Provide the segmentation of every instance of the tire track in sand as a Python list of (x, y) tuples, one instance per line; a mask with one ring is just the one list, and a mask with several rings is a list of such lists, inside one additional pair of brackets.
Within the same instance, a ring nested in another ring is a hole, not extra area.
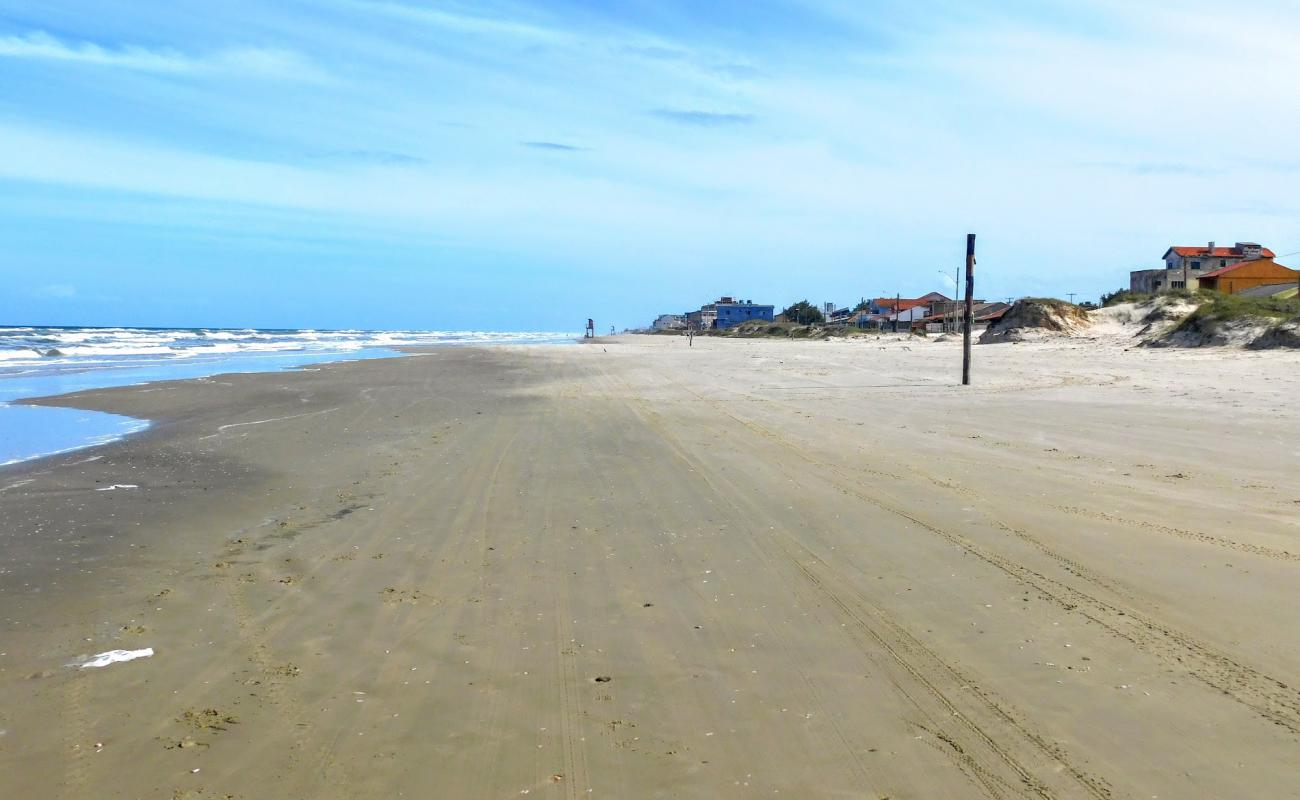
[[(1010, 794), (1052, 800), (1058, 795), (1025, 764), (1013, 749), (1036, 753), (1070, 777), (1072, 785), (1098, 800), (1112, 797), (1107, 782), (1070, 763), (1065, 752), (1031, 730), (988, 692), (934, 654), (879, 609), (866, 614), (867, 602), (858, 594), (846, 600), (843, 589), (852, 583), (840, 577), (818, 559), (827, 572), (820, 574), (808, 568), (801, 557), (813, 554), (786, 534), (771, 537), (750, 537), (754, 545), (762, 551), (775, 541), (777, 549), (769, 551), (768, 563), (781, 562), (793, 569), (791, 587), (804, 583), (839, 610), (872, 644), (862, 652), (870, 659), (883, 655), (899, 667), (915, 687), (892, 681), (896, 687), (934, 727), (920, 726), (945, 744), (940, 750), (977, 782), (987, 797), (1002, 798)], [(630, 390), (622, 395), (642, 422), (657, 432), (676, 457), (689, 467), (715, 494), (745, 518), (763, 514), (761, 509), (746, 510), (751, 504), (745, 491), (689, 453), (682, 444)], [(842, 746), (864, 774), (867, 770), (846, 734), (836, 726)], [(975, 717), (988, 718), (1013, 736), (1014, 744), (1001, 741), (1005, 736), (988, 731), (988, 723)], [(958, 689), (980, 701), (980, 714), (954, 698), (963, 696)], [(1012, 778), (1003, 778), (999, 769), (985, 762), (989, 759), (1004, 766)], [(948, 720), (960, 721), (962, 729), (951, 728)], [(824, 713), (827, 707), (816, 698)]]
[(1144, 531), (1152, 531), (1198, 543), (1210, 545), (1237, 552), (1247, 553), (1275, 560), (1300, 563), (1300, 554), (1277, 548), (1241, 542), (1212, 535), (1147, 521), (1133, 519), (1100, 511), (1086, 509), (1073, 506), (1058, 505), (1053, 508), (1063, 513), (1125, 526)]
[[(1300, 733), (1300, 692), (1285, 683), (1237, 660), (1193, 636), (1162, 623), (1131, 607), (1122, 607), (1092, 595), (972, 542), (968, 537), (943, 528), (866, 491), (850, 472), (833, 464), (813, 458), (793, 441), (755, 422), (740, 417), (703, 394), (662, 375), (664, 381), (671, 382), (733, 421), (789, 452), (792, 457), (806, 464), (810, 473), (822, 475), (827, 482), (875, 507), (904, 519), (948, 541), (1025, 584), (1031, 586), (1065, 610), (1077, 612), (1174, 669), (1185, 671), (1208, 687), (1234, 699), (1266, 719), (1294, 733)], [(1031, 536), (1028, 540), (1044, 553), (1061, 562), (1068, 560)], [(1087, 580), (1087, 573), (1081, 569), (1074, 574)]]

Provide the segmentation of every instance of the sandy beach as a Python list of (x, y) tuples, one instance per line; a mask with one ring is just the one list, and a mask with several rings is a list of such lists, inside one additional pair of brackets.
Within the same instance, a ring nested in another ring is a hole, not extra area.
[[(959, 388), (960, 343), (888, 338), (824, 342), (628, 336), (578, 346), (448, 347), (398, 358), (95, 391), (41, 401), (149, 418), (152, 428), (123, 442), (0, 469), (0, 796), (16, 798), (890, 798), (1296, 798), (1300, 785), (1300, 352), (1151, 350), (1083, 340), (976, 347), (975, 387)], [(149, 649), (154, 655), (97, 669), (70, 667), (104, 651)]]

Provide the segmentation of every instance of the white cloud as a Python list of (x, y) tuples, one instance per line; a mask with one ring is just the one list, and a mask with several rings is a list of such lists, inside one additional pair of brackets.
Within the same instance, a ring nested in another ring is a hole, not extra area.
[(353, 4), (357, 8), (393, 17), (434, 26), (464, 34), (491, 36), (505, 36), (551, 42), (556, 42), (572, 38), (563, 31), (499, 16), (493, 17), (454, 12), (428, 6), (415, 6), (392, 2), (359, 2)]
[(66, 299), (71, 299), (77, 295), (77, 288), (69, 284), (52, 284), (36, 288), (32, 293), (35, 296), (43, 298)]
[[(1036, 280), (1106, 287), (1174, 241), (1257, 239), (1279, 248), (1298, 236), (1295, 194), (1275, 166), (1296, 152), (1290, 140), (1300, 118), (1291, 74), (1300, 73), (1297, 18), (1248, 3), (1236, 28), (1210, 5), (1188, 5), (1177, 13), (1108, 0), (1048, 3), (1030, 12), (969, 7), (956, 17), (918, 12), (893, 25), (888, 45), (820, 49), (791, 31), (780, 48), (741, 36), (672, 38), (676, 30), (609, 22), (597, 14), (571, 15), (497, 4), (447, 6), (339, 1), (343, 14), (282, 30), (282, 44), (332, 56), (340, 79), (323, 86), (265, 87), (264, 94), (215, 82), (186, 86), (185, 121), (211, 126), (229, 139), (197, 138), (160, 126), (149, 141), (109, 117), (59, 129), (39, 115), (0, 124), (0, 152), (24, 153), (23, 159), (0, 159), (0, 177), (160, 197), (188, 198), (242, 214), (293, 213), (337, 232), (382, 223), (401, 236), (445, 236), (486, 250), (547, 248), (577, 263), (659, 259), (683, 270), (752, 264), (757, 280), (778, 281), (783, 261), (810, 271), (809, 282), (841, 269), (846, 282), (905, 272), (928, 287), (952, 282), (935, 269), (954, 260), (967, 230), (979, 231), (982, 262), (1016, 294)], [(286, 74), (307, 63), (291, 50), (218, 50), (205, 54), (70, 42), (33, 34), (0, 38), (0, 54), (180, 74)], [(655, 109), (729, 111), (762, 124), (703, 126), (715, 114), (697, 114), (680, 127), (654, 123)], [(750, 81), (735, 81), (706, 68), (725, 60), (762, 73)], [(544, 142), (589, 145), (579, 158), (546, 157)], [(304, 158), (320, 152), (411, 154), (400, 158)], [(212, 40), (230, 41), (232, 24)], [(278, 16), (258, 27), (274, 32)]]
[(89, 41), (64, 41), (40, 30), (21, 35), (0, 36), (0, 57), (53, 61), (158, 73), (196, 75), (222, 73), (277, 79), (318, 81), (325, 79), (325, 73), (302, 55), (288, 50), (246, 47), (225, 49), (204, 55), (187, 54), (173, 49), (153, 49), (130, 45), (111, 49)]

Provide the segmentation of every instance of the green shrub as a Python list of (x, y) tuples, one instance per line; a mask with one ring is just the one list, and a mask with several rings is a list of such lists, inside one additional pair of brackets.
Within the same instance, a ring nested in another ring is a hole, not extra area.
[(1300, 316), (1300, 298), (1281, 299), (1274, 297), (1247, 297), (1216, 293), (1205, 293), (1200, 296), (1208, 301), (1202, 303), (1191, 316), (1203, 319), (1221, 322), (1250, 317), (1281, 319)]

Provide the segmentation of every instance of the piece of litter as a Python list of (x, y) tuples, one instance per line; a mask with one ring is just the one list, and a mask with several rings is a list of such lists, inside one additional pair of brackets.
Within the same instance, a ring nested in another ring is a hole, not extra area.
[(154, 655), (153, 647), (137, 650), (113, 650), (95, 655), (85, 662), (68, 664), (67, 666), (81, 668), (102, 668), (114, 663), (131, 661), (140, 658), (150, 657)]
[(107, 487), (97, 488), (96, 491), (102, 492), (107, 491), (111, 491), (119, 489), (139, 489), (138, 485), (128, 484), (114, 484)]

